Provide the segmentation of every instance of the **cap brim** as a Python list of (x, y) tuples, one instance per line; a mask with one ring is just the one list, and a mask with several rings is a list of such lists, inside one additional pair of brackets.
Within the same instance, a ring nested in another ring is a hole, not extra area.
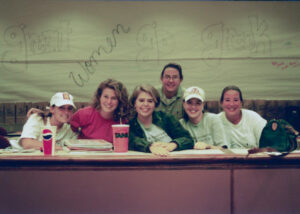
[(76, 107), (72, 101), (64, 101), (64, 102), (56, 104), (56, 106), (60, 107), (61, 106), (66, 105), (70, 105), (74, 107), (75, 109)]
[(204, 99), (199, 95), (191, 94), (193, 95), (188, 95), (185, 99), (185, 101), (187, 101), (193, 98), (195, 98), (201, 100), (203, 103), (204, 101)]

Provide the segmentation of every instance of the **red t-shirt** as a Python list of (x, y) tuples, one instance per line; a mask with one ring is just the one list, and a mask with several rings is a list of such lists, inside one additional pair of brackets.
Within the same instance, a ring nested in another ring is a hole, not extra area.
[(78, 139), (103, 139), (107, 141), (113, 143), (112, 126), (114, 124), (120, 124), (119, 121), (109, 120), (103, 118), (98, 110), (94, 108), (90, 107), (86, 107), (81, 109), (80, 109), (72, 116), (71, 121), (70, 123), (73, 131), (75, 132), (79, 132), (79, 128), (81, 128), (80, 135), (79, 133)]

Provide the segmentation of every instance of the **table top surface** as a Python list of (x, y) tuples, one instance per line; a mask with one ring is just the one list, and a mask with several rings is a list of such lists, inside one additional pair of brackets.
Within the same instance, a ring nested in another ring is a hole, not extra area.
[(67, 168), (68, 167), (106, 167), (159, 167), (176, 168), (180, 167), (201, 168), (216, 168), (220, 169), (233, 167), (244, 168), (282, 168), (286, 167), (291, 168), (300, 168), (300, 151), (297, 150), (284, 156), (276, 156), (276, 154), (262, 153), (252, 154), (248, 155), (248, 149), (227, 149), (225, 150), (188, 150), (171, 152), (170, 155), (162, 157), (147, 153), (133, 151), (129, 151), (126, 153), (118, 153), (111, 151), (107, 152), (87, 151), (58, 151), (52, 156), (44, 156), (41, 151), (33, 150), (13, 151), (15, 150), (0, 150), (0, 168), (15, 167), (47, 167), (51, 166)]

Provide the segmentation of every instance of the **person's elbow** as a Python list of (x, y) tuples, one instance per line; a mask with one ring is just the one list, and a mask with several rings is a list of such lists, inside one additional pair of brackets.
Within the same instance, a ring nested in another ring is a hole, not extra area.
[(20, 146), (21, 146), (25, 149), (30, 149), (34, 148), (32, 141), (32, 139), (24, 138), (23, 137), (20, 141)]

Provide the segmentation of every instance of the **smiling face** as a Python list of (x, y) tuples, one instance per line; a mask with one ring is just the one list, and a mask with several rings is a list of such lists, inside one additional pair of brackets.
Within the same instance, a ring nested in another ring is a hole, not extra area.
[(194, 123), (199, 123), (203, 116), (203, 109), (204, 105), (202, 101), (201, 100), (196, 98), (192, 98), (187, 101), (184, 101), (183, 104), (184, 109), (189, 118), (190, 121)]
[(58, 126), (64, 123), (68, 123), (70, 120), (73, 114), (73, 109), (74, 109), (72, 105), (64, 105), (59, 107), (55, 106), (50, 107), (50, 112), (52, 113), (51, 120), (52, 125), (58, 125)]
[(139, 93), (135, 102), (135, 108), (138, 115), (138, 118), (143, 120), (148, 119), (153, 116), (152, 115), (152, 114), (155, 108), (155, 102), (153, 97), (148, 93), (142, 91), (142, 92)]
[(182, 81), (182, 80), (180, 77), (179, 71), (175, 68), (171, 67), (167, 67), (169, 68), (166, 68), (161, 79), (163, 86), (163, 91), (166, 95), (168, 98), (168, 94), (169, 95), (173, 96), (177, 94), (178, 89)]
[(119, 102), (115, 92), (113, 89), (109, 88), (105, 88), (102, 93), (100, 99), (100, 113), (102, 116), (109, 115), (112, 117), (114, 112), (118, 106)]
[(224, 93), (224, 97), (222, 102), (221, 104), (223, 109), (225, 113), (227, 118), (231, 118), (239, 116), (241, 112), (242, 102), (240, 98), (240, 94), (238, 91), (234, 90), (229, 90)]

